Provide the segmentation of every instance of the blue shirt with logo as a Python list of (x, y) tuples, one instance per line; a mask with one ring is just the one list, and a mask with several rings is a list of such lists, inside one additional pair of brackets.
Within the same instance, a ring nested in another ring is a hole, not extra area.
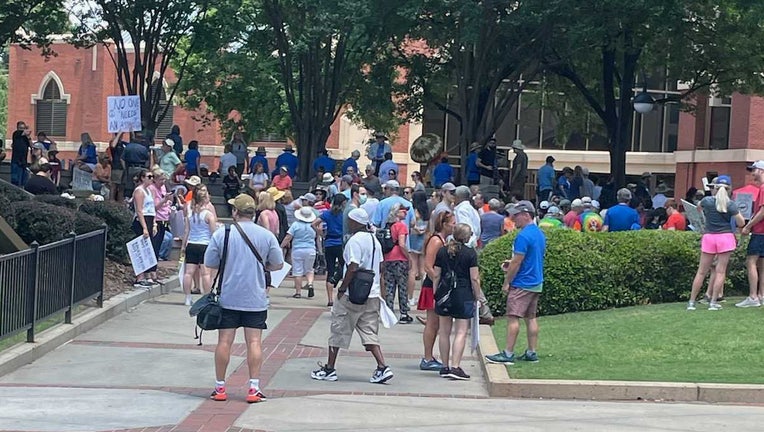
[(543, 281), (543, 269), (546, 239), (543, 233), (536, 224), (528, 224), (518, 234), (514, 242), (513, 253), (525, 256), (519, 269), (510, 286), (517, 288), (540, 292)]

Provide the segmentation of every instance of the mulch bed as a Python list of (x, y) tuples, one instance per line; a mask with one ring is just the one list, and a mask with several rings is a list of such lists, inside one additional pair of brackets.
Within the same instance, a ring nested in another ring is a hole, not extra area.
[[(104, 299), (108, 299), (123, 292), (133, 290), (133, 285), (135, 277), (131, 266), (118, 263), (107, 259), (104, 272)], [(169, 277), (177, 274), (177, 269), (160, 266), (157, 272), (159, 279), (163, 280)]]

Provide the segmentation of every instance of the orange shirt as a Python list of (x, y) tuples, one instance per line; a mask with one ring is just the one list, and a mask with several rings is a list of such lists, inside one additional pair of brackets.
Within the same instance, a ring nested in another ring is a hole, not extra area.
[(505, 217), (504, 220), (504, 228), (505, 232), (510, 232), (514, 230), (516, 228), (514, 223), (511, 219), (510, 217)]
[(673, 228), (678, 231), (686, 231), (686, 221), (685, 216), (678, 212), (676, 212), (669, 216), (666, 223), (664, 223), (663, 228), (664, 230), (668, 230), (669, 228)]

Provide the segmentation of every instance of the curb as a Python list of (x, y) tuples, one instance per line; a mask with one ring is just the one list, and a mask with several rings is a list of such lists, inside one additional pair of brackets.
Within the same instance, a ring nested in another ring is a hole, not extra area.
[(141, 289), (119, 294), (105, 301), (102, 308), (94, 308), (74, 316), (71, 324), (58, 324), (38, 334), (34, 343), (22, 342), (3, 351), (0, 355), (0, 377), (36, 360), (55, 349), (112, 318), (150, 299), (169, 293), (180, 285), (177, 275), (164, 280), (164, 285), (153, 287), (149, 290)]
[(482, 368), (487, 380), (489, 397), (597, 400), (614, 401), (639, 400), (720, 403), (764, 403), (764, 385), (665, 382), (615, 381), (565, 380), (520, 379), (511, 379), (506, 365), (488, 363), (484, 355), (495, 353), (499, 351), (490, 326), (480, 325), (480, 340), (478, 348)]

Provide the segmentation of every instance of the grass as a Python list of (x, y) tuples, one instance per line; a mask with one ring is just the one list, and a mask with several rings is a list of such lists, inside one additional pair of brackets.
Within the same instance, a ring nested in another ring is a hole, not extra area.
[[(36, 340), (42, 332), (60, 324), (64, 324), (65, 318), (65, 314), (63, 313), (56, 314), (44, 320), (37, 322), (35, 328)], [(19, 332), (21, 333), (0, 341), (0, 352), (18, 344), (26, 341), (26, 331)], [(87, 306), (85, 305), (79, 305), (74, 308), (73, 317), (84, 311)]]
[[(721, 311), (707, 311), (705, 305), (700, 305), (695, 313), (686, 311), (684, 303), (641, 306), (603, 311), (573, 313), (539, 318), (540, 333), (538, 351), (540, 362), (535, 364), (520, 362), (508, 367), (511, 378), (654, 381), (764, 384), (764, 375), (758, 373), (764, 349), (764, 339), (759, 335), (764, 321), (764, 310), (757, 308), (740, 309), (733, 306), (739, 299), (730, 299)], [(504, 349), (506, 344), (506, 320), (497, 320), (493, 332), (500, 349)], [(526, 348), (525, 327), (523, 323), (514, 351), (520, 355)]]

